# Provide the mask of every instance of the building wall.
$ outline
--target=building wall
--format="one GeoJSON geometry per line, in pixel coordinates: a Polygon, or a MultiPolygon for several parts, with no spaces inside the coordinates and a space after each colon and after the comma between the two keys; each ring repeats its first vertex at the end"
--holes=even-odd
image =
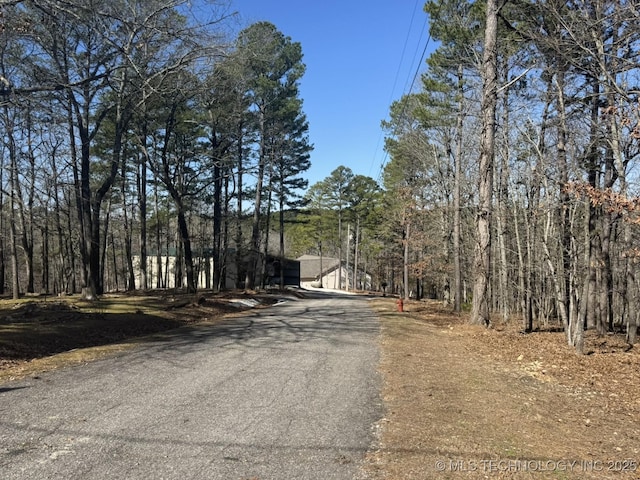
{"type": "MultiPolygon", "coordinates": [[[[322,284],[323,288],[332,289],[340,289],[345,290],[347,285],[347,271],[345,267],[341,267],[341,287],[338,283],[339,270],[336,269],[324,275],[322,279],[322,284]]],[[[314,279],[303,279],[301,282],[301,288],[316,288],[319,282],[314,279]]],[[[371,290],[371,275],[367,274],[363,276],[364,281],[363,290],[371,290]]],[[[354,283],[353,272],[349,271],[349,290],[354,290],[354,283]]]]}
{"type": "MultiPolygon", "coordinates": [[[[194,260],[194,267],[198,273],[196,280],[198,289],[207,287],[207,275],[210,280],[210,286],[213,287],[213,272],[214,264],[212,258],[196,258],[194,260]]],[[[176,288],[175,278],[176,266],[176,256],[160,256],[162,272],[161,288],[176,288]]],[[[158,260],[158,256],[147,256],[147,284],[150,289],[157,288],[158,272],[157,273],[158,260]]],[[[227,265],[226,288],[230,289],[235,287],[235,279],[236,275],[235,270],[232,265],[227,265]]],[[[135,276],[136,287],[140,288],[141,284],[140,261],[140,256],[134,256],[133,261],[135,276]]],[[[182,286],[186,286],[186,272],[183,272],[182,286]]]]}

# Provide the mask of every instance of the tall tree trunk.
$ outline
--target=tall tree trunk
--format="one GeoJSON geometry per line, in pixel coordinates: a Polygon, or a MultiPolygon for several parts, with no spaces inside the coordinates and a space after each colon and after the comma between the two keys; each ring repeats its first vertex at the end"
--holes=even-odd
{"type": "MultiPolygon", "coordinates": [[[[596,276],[595,301],[597,305],[594,321],[597,331],[601,335],[613,330],[613,278],[611,256],[611,238],[616,217],[608,208],[596,207],[598,225],[593,239],[595,247],[594,251],[595,265],[597,265],[596,276]]],[[[617,181],[618,177],[614,163],[614,153],[611,140],[614,132],[612,122],[608,122],[607,129],[609,144],[606,149],[603,167],[604,171],[600,173],[602,177],[602,188],[606,191],[612,188],[617,181]]],[[[608,97],[612,101],[614,101],[610,91],[608,97]]]]}
{"type": "MultiPolygon", "coordinates": [[[[181,242],[180,235],[181,237],[180,229],[178,221],[175,232],[175,248],[176,254],[175,254],[174,277],[174,287],[177,289],[182,288],[184,279],[183,266],[184,266],[183,243],[181,242]]],[[[169,268],[168,264],[165,269],[168,273],[169,268]]],[[[167,255],[167,259],[170,259],[169,255],[167,255]]]]}
{"type": "Polygon", "coordinates": [[[555,77],[557,111],[558,112],[556,152],[559,172],[559,191],[558,228],[560,240],[561,270],[559,277],[561,282],[561,288],[557,289],[557,296],[558,308],[565,331],[569,331],[569,324],[573,321],[570,317],[571,294],[572,288],[571,281],[572,261],[576,261],[571,254],[572,244],[570,224],[570,195],[567,189],[569,181],[569,171],[566,148],[567,136],[567,123],[564,91],[565,87],[565,68],[558,68],[555,77]]]}
{"type": "Polygon", "coordinates": [[[112,289],[119,290],[119,282],[118,269],[117,256],[116,251],[117,253],[117,248],[116,241],[112,230],[109,234],[111,250],[111,257],[113,272],[113,285],[110,286],[112,289]]]}
{"type": "Polygon", "coordinates": [[[8,146],[9,166],[9,215],[10,237],[10,258],[12,273],[12,298],[17,300],[20,296],[19,271],[17,245],[16,212],[17,202],[16,198],[17,194],[16,190],[18,181],[17,148],[15,143],[13,119],[10,116],[8,102],[3,104],[6,124],[5,127],[8,146]]]}
{"type": "Polygon", "coordinates": [[[99,276],[102,286],[101,288],[104,292],[104,283],[105,275],[108,270],[107,260],[108,248],[108,237],[110,230],[110,223],[113,199],[113,195],[109,195],[109,199],[103,223],[104,229],[102,234],[100,237],[100,257],[99,270],[100,268],[99,276]]]}
{"type": "Polygon", "coordinates": [[[133,242],[127,207],[127,192],[126,183],[127,175],[125,163],[122,161],[121,176],[121,187],[123,219],[125,258],[127,271],[126,282],[126,287],[127,291],[132,291],[136,289],[135,280],[135,271],[133,263],[133,242]]]}
{"type": "Polygon", "coordinates": [[[535,279],[534,254],[537,235],[537,218],[536,211],[538,207],[539,186],[536,172],[531,179],[533,183],[530,190],[528,207],[526,215],[525,228],[527,235],[527,243],[526,282],[524,294],[525,302],[525,309],[524,328],[525,332],[532,332],[533,328],[534,308],[533,302],[535,279]]]}
{"type": "Polygon", "coordinates": [[[461,255],[461,193],[462,171],[462,163],[464,115],[464,97],[463,68],[460,64],[457,75],[458,81],[458,94],[459,98],[456,125],[456,133],[454,189],[453,248],[454,274],[453,296],[454,294],[454,311],[458,313],[462,312],[462,278],[461,255]]]}
{"type": "Polygon", "coordinates": [[[29,176],[28,183],[28,191],[26,199],[23,196],[21,184],[16,174],[16,189],[18,201],[17,205],[18,209],[18,217],[20,225],[20,239],[25,261],[26,293],[34,293],[35,289],[34,284],[34,206],[36,182],[36,175],[35,154],[33,151],[34,140],[32,138],[32,118],[30,108],[28,108],[27,114],[27,143],[29,164],[28,167],[29,176]]]}
{"type": "MultiPolygon", "coordinates": [[[[599,269],[599,282],[598,294],[599,314],[596,320],[596,327],[599,334],[604,335],[609,331],[613,331],[613,277],[611,257],[611,238],[615,221],[614,214],[607,209],[601,209],[599,217],[600,218],[599,237],[599,248],[597,254],[599,269]]],[[[609,189],[613,186],[616,176],[613,170],[613,166],[612,153],[609,153],[605,168],[605,177],[603,186],[605,190],[609,189]]]]}
{"type": "Polygon", "coordinates": [[[266,164],[265,116],[264,107],[262,104],[259,108],[259,128],[260,142],[256,188],[252,226],[251,249],[249,253],[249,265],[247,271],[245,282],[245,288],[252,289],[256,287],[257,274],[260,252],[260,242],[261,240],[260,229],[262,193],[266,164]]]}
{"type": "Polygon", "coordinates": [[[12,299],[20,299],[19,265],[18,258],[18,235],[16,226],[17,222],[16,216],[17,206],[16,192],[17,174],[17,167],[15,149],[11,149],[14,151],[10,152],[11,162],[11,178],[12,176],[10,195],[10,237],[12,277],[12,299]]]}
{"type": "Polygon", "coordinates": [[[166,284],[163,280],[162,253],[160,211],[158,191],[158,184],[157,180],[154,184],[154,205],[156,218],[155,233],[155,241],[157,250],[156,253],[156,288],[163,288],[166,284]]]}
{"type": "Polygon", "coordinates": [[[585,277],[582,286],[578,310],[578,314],[571,330],[571,343],[574,347],[577,354],[584,354],[584,327],[588,320],[589,312],[593,310],[593,293],[595,281],[595,269],[592,264],[593,254],[592,249],[593,243],[591,239],[595,227],[594,208],[589,202],[585,207],[586,220],[587,226],[585,230],[585,236],[584,240],[585,250],[584,257],[586,266],[585,273],[585,277]]]}
{"type": "Polygon", "coordinates": [[[281,190],[279,197],[279,253],[280,265],[279,286],[282,291],[285,285],[284,270],[285,272],[285,247],[284,228],[285,224],[284,219],[284,206],[285,208],[284,200],[285,200],[283,192],[281,190]]]}
{"type": "Polygon", "coordinates": [[[264,238],[264,248],[259,263],[259,267],[257,271],[260,275],[260,280],[259,284],[263,289],[266,285],[267,269],[267,260],[268,256],[270,235],[271,223],[272,190],[271,185],[269,185],[267,197],[267,201],[264,230],[265,231],[264,238]]]}
{"type": "Polygon", "coordinates": [[[214,172],[213,225],[213,261],[214,265],[213,272],[213,287],[217,292],[220,288],[221,279],[223,269],[221,248],[222,242],[221,234],[222,228],[222,199],[223,181],[222,168],[219,161],[214,161],[214,172]]]}
{"type": "MultiPolygon", "coordinates": [[[[628,311],[626,319],[626,328],[627,326],[626,339],[627,343],[632,346],[636,344],[637,340],[637,335],[638,331],[639,321],[640,312],[632,311],[628,311]]],[[[636,281],[635,276],[631,268],[627,267],[627,275],[626,286],[634,285],[636,281]]],[[[636,297],[629,299],[628,294],[624,296],[629,301],[637,300],[637,292],[636,297]]],[[[637,291],[637,285],[636,287],[636,293],[637,291]]]]}
{"type": "Polygon", "coordinates": [[[498,0],[487,0],[487,6],[484,49],[482,68],[483,87],[481,103],[482,126],[478,189],[479,195],[479,209],[476,220],[476,244],[474,262],[474,291],[471,324],[490,325],[490,294],[489,290],[491,270],[491,224],[492,202],[495,129],[497,96],[497,25],[499,9],[498,0]]]}
{"type": "MultiPolygon", "coordinates": [[[[596,216],[597,208],[591,201],[586,206],[585,257],[586,271],[584,275],[584,282],[580,299],[579,315],[573,329],[573,344],[578,354],[582,354],[584,346],[583,331],[585,326],[593,326],[597,307],[595,295],[596,291],[596,279],[597,275],[596,268],[597,254],[599,246],[598,235],[598,224],[596,216]]],[[[585,165],[589,185],[593,188],[598,188],[601,165],[599,154],[599,100],[600,87],[596,78],[589,78],[592,88],[591,107],[591,119],[589,149],[586,156],[585,165]]]]}
{"type": "Polygon", "coordinates": [[[19,268],[17,246],[18,241],[17,238],[15,212],[15,195],[13,192],[10,196],[10,209],[11,207],[10,226],[11,263],[12,271],[12,299],[19,299],[20,297],[19,268]]]}
{"type": "MultiPolygon", "coordinates": [[[[41,258],[42,262],[41,281],[41,292],[46,294],[50,292],[50,272],[49,249],[49,222],[46,220],[41,230],[42,234],[42,245],[41,258]]],[[[45,213],[48,219],[50,212],[46,208],[45,213]]]]}
{"type": "Polygon", "coordinates": [[[236,267],[236,288],[240,288],[241,284],[241,268],[244,264],[243,241],[242,220],[243,222],[243,171],[244,167],[243,162],[243,127],[241,123],[238,127],[237,163],[238,164],[237,183],[237,219],[235,235],[236,253],[235,259],[236,267]]]}
{"type": "MultiPolygon", "coordinates": [[[[90,144],[90,137],[88,129],[89,118],[83,118],[79,112],[79,108],[72,93],[68,93],[71,112],[77,110],[76,116],[78,135],[80,139],[79,174],[76,185],[79,201],[79,222],[81,226],[81,241],[84,253],[81,259],[83,264],[82,291],[82,297],[87,300],[95,300],[98,293],[99,241],[99,228],[93,220],[92,213],[90,174],[91,159],[90,144]]],[[[88,86],[85,86],[84,98],[89,98],[88,86]]],[[[75,138],[75,133],[72,123],[70,135],[75,138]]],[[[96,210],[99,216],[99,209],[96,210]]],[[[76,168],[76,162],[73,167],[76,168]]]]}
{"type": "Polygon", "coordinates": [[[503,133],[502,138],[502,149],[500,157],[499,172],[497,190],[496,228],[497,232],[497,247],[499,259],[498,266],[497,299],[504,323],[508,320],[510,315],[511,305],[509,290],[509,283],[507,251],[507,244],[508,234],[507,230],[508,222],[509,182],[509,161],[510,157],[509,142],[509,104],[508,89],[504,90],[502,98],[503,133]]]}
{"type": "MultiPolygon", "coordinates": [[[[3,295],[5,292],[5,276],[6,272],[5,261],[5,240],[3,235],[0,235],[0,295],[3,295]]],[[[4,212],[0,208],[0,232],[5,232],[5,216],[4,212]]],[[[4,173],[5,169],[3,159],[1,164],[0,162],[0,185],[4,185],[4,173]]],[[[4,189],[0,188],[0,205],[4,205],[4,189]]]]}
{"type": "Polygon", "coordinates": [[[223,230],[222,253],[220,261],[220,278],[219,283],[216,287],[217,291],[226,289],[227,285],[227,268],[229,260],[228,254],[230,242],[230,202],[231,198],[230,191],[230,175],[228,169],[224,177],[224,217],[223,230]]]}
{"type": "Polygon", "coordinates": [[[197,293],[194,271],[194,267],[190,236],[188,230],[188,226],[184,207],[179,204],[177,215],[178,226],[182,248],[183,249],[187,287],[188,293],[197,293]]]}
{"type": "MultiPolygon", "coordinates": [[[[527,288],[526,283],[526,266],[524,254],[524,249],[520,232],[520,227],[518,209],[518,203],[517,200],[514,204],[514,228],[518,261],[518,285],[520,308],[524,320],[525,332],[527,329],[527,323],[528,301],[526,292],[527,288]]],[[[523,223],[526,223],[526,213],[523,213],[523,223]]]]}
{"type": "MultiPolygon", "coordinates": [[[[84,270],[83,266],[82,259],[78,262],[78,258],[75,253],[83,248],[79,245],[84,243],[79,238],[77,242],[71,237],[71,233],[77,225],[74,225],[71,212],[70,210],[66,216],[66,222],[67,232],[69,232],[69,236],[66,242],[66,252],[70,261],[69,266],[70,271],[69,278],[69,287],[68,291],[72,293],[76,293],[80,291],[79,284],[81,285],[83,281],[84,270]],[[80,281],[78,281],[78,273],[80,276],[80,281]],[[78,267],[78,263],[81,265],[78,267]]],[[[71,200],[69,199],[69,204],[71,204],[71,200]]]]}
{"type": "Polygon", "coordinates": [[[148,276],[148,271],[147,232],[147,166],[146,159],[143,157],[139,162],[137,174],[138,205],[140,229],[139,235],[140,243],[140,264],[139,268],[140,276],[140,283],[139,287],[144,290],[149,289],[148,276]]]}

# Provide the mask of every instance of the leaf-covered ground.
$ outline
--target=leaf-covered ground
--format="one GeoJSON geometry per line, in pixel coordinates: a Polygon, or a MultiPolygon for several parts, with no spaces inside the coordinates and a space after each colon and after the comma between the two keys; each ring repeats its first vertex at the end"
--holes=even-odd
{"type": "Polygon", "coordinates": [[[241,292],[222,294],[203,292],[195,296],[167,290],[161,294],[145,293],[106,295],[93,302],[83,301],[76,296],[62,297],[28,297],[18,300],[0,299],[0,381],[17,378],[44,370],[54,369],[72,363],[80,363],[127,348],[140,341],[148,341],[152,335],[197,323],[219,321],[225,317],[254,306],[267,306],[277,301],[277,296],[264,294],[258,295],[241,292]]]}
{"type": "Polygon", "coordinates": [[[384,380],[383,392],[387,413],[379,425],[379,447],[369,455],[366,477],[391,479],[504,478],[526,479],[531,478],[577,479],[640,478],[640,355],[637,348],[628,350],[620,336],[599,337],[589,331],[587,338],[588,355],[578,356],[567,346],[562,332],[546,331],[522,334],[519,325],[500,325],[490,329],[468,326],[464,317],[456,317],[436,302],[410,302],[405,313],[398,313],[392,300],[376,301],[383,322],[381,374],[384,380]]]}

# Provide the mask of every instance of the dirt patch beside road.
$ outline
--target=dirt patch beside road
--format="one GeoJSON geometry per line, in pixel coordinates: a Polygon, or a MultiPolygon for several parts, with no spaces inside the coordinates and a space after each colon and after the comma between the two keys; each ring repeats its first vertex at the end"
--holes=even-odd
{"type": "Polygon", "coordinates": [[[373,303],[381,313],[383,327],[381,336],[383,391],[387,412],[380,424],[380,447],[370,454],[366,471],[369,478],[390,479],[509,478],[513,479],[546,478],[579,479],[640,478],[640,438],[638,424],[640,417],[640,355],[634,350],[626,352],[617,337],[587,337],[590,355],[578,356],[565,344],[563,333],[541,332],[524,335],[518,332],[518,327],[501,326],[495,330],[469,326],[435,302],[410,302],[405,313],[397,313],[391,298],[373,303]]]}
{"type": "Polygon", "coordinates": [[[170,330],[197,324],[219,322],[230,315],[252,308],[271,305],[280,299],[281,295],[237,291],[220,294],[206,291],[193,295],[174,290],[107,294],[95,301],[84,301],[77,296],[55,297],[35,296],[22,298],[18,300],[0,299],[0,382],[32,375],[73,364],[83,363],[130,348],[140,341],[152,341],[154,336],[170,330]]]}

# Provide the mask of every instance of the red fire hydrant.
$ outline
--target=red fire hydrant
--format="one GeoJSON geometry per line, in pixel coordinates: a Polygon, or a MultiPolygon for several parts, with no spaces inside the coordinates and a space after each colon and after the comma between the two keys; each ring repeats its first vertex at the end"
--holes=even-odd
{"type": "Polygon", "coordinates": [[[397,301],[397,310],[398,312],[402,312],[404,311],[403,308],[404,303],[402,298],[400,297],[397,301]]]}

